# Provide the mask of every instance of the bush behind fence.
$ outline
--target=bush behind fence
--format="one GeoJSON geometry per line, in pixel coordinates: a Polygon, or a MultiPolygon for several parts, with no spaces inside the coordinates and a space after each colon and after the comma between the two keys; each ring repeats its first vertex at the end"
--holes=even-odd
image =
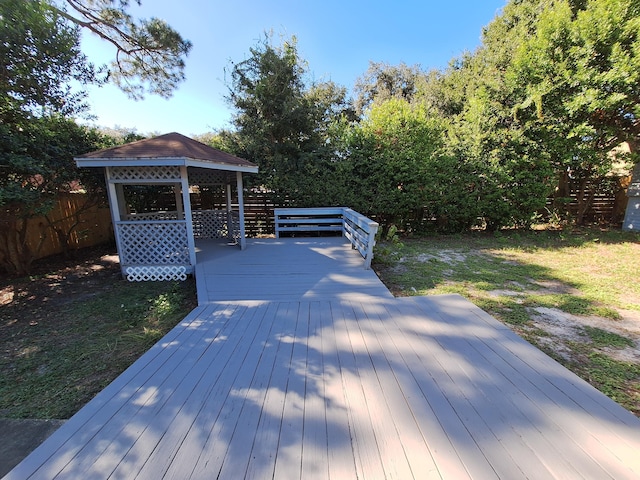
{"type": "MultiPolygon", "coordinates": [[[[43,217],[28,219],[27,243],[34,248],[44,238],[43,244],[34,258],[41,258],[61,253],[67,248],[72,250],[106,243],[114,241],[113,231],[109,208],[103,204],[93,206],[80,213],[80,224],[72,228],[74,215],[84,208],[87,196],[81,193],[62,194],[54,209],[48,214],[50,220],[57,222],[62,229],[71,230],[68,245],[63,245],[54,231],[47,227],[47,223],[43,217]]],[[[600,183],[585,213],[585,221],[589,223],[604,223],[619,226],[622,220],[627,199],[625,192],[629,177],[624,178],[612,178],[600,183]]],[[[244,194],[246,233],[248,237],[260,237],[274,234],[274,208],[295,206],[291,200],[279,198],[268,192],[249,191],[244,194]]],[[[550,198],[547,205],[550,212],[561,204],[561,214],[570,219],[576,215],[581,203],[577,192],[573,188],[572,193],[560,201],[550,198]]],[[[423,211],[408,212],[403,222],[413,229],[426,231],[432,229],[434,220],[425,216],[423,211]]],[[[224,195],[214,199],[214,207],[223,208],[226,201],[224,195]]],[[[200,208],[200,197],[196,194],[192,194],[192,205],[194,209],[200,208]]],[[[369,215],[375,219],[375,215],[370,212],[362,212],[369,215]]]]}

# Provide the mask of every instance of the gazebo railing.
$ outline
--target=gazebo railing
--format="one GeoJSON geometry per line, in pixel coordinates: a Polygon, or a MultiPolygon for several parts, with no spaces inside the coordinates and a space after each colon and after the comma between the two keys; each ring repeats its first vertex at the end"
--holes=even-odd
{"type": "Polygon", "coordinates": [[[230,233],[230,239],[235,241],[236,243],[240,241],[241,235],[240,217],[239,212],[233,211],[229,213],[229,225],[231,230],[230,233]]]}
{"type": "Polygon", "coordinates": [[[126,277],[129,281],[158,280],[184,280],[187,274],[192,273],[194,265],[191,265],[187,235],[187,224],[185,220],[149,220],[147,221],[119,221],[115,223],[121,264],[126,277]]]}
{"type": "MultiPolygon", "coordinates": [[[[211,209],[207,210],[192,210],[192,221],[194,238],[199,239],[228,239],[237,241],[240,237],[239,213],[235,211],[230,212],[222,209],[211,209]]],[[[135,213],[124,215],[124,220],[133,222],[148,221],[183,220],[185,215],[175,211],[156,211],[158,212],[135,213]]]]}
{"type": "Polygon", "coordinates": [[[229,212],[225,210],[194,210],[192,213],[192,219],[194,238],[199,239],[221,239],[225,238],[237,240],[239,237],[239,214],[236,212],[229,212]]]}
{"type": "MultiPolygon", "coordinates": [[[[125,220],[115,222],[115,229],[118,240],[122,267],[125,277],[131,281],[158,280],[184,280],[187,274],[192,273],[194,268],[190,261],[187,223],[183,215],[176,211],[160,211],[162,212],[136,213],[124,216],[125,220]]],[[[238,242],[240,238],[240,217],[238,212],[229,212],[225,210],[197,210],[192,212],[192,223],[194,239],[227,239],[238,242]]]]}
{"type": "Polygon", "coordinates": [[[123,220],[129,221],[150,220],[184,220],[184,214],[180,214],[176,211],[155,211],[157,212],[134,213],[128,214],[123,217],[123,220]]]}

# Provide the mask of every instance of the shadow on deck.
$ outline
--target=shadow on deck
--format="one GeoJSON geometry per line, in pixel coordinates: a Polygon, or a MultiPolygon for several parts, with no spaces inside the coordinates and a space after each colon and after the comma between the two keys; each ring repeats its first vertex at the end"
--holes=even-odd
{"type": "Polygon", "coordinates": [[[7,479],[44,478],[179,478],[374,479],[383,478],[506,479],[545,478],[624,479],[640,478],[640,420],[460,296],[392,298],[388,292],[354,288],[361,281],[355,258],[335,239],[320,239],[317,245],[301,239],[254,241],[243,252],[223,246],[200,250],[199,294],[203,303],[10,473],[7,479]],[[233,295],[257,298],[214,300],[219,295],[233,295]],[[252,275],[234,268],[245,262],[252,275]]]}
{"type": "Polygon", "coordinates": [[[198,241],[196,247],[197,262],[196,271],[199,305],[217,301],[239,300],[302,301],[325,300],[368,300],[393,297],[372,269],[364,269],[363,259],[344,237],[334,237],[258,239],[248,240],[244,251],[216,240],[198,241]]]}

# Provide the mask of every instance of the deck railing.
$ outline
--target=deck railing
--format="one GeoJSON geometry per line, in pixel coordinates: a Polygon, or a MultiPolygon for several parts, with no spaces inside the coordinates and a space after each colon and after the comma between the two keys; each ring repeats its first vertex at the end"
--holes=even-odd
{"type": "Polygon", "coordinates": [[[343,207],[325,207],[321,208],[274,208],[276,238],[279,238],[282,232],[341,232],[351,243],[353,248],[358,250],[365,262],[365,268],[370,268],[375,244],[375,236],[379,227],[378,223],[349,208],[343,207]]]}

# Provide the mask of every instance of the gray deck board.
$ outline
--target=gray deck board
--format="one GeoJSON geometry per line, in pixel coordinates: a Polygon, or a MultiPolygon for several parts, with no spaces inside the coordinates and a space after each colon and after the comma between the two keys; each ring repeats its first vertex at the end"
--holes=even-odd
{"type": "Polygon", "coordinates": [[[198,299],[200,304],[216,301],[241,300],[272,300],[276,301],[299,300],[309,301],[322,300],[393,298],[391,294],[380,281],[373,270],[364,268],[363,259],[347,240],[341,237],[325,237],[321,238],[289,238],[248,240],[246,249],[241,251],[235,247],[214,241],[199,241],[197,255],[198,299]]]}
{"type": "MultiPolygon", "coordinates": [[[[336,271],[356,283],[362,271],[351,251],[333,239],[317,241],[287,239],[286,243],[249,246],[269,250],[272,259],[246,256],[244,269],[257,262],[264,267],[258,282],[241,269],[234,274],[248,297],[259,297],[259,282],[289,288],[260,298],[214,301],[221,277],[209,273],[230,260],[238,251],[225,247],[202,262],[198,280],[210,276],[202,304],[13,470],[6,479],[97,478],[158,479],[260,478],[341,479],[347,478],[522,479],[625,479],[640,478],[640,420],[510,331],[507,327],[459,296],[392,298],[380,283],[372,290],[334,286],[320,294],[316,285],[336,271]],[[284,280],[266,274],[287,258],[297,260],[314,279],[297,290],[284,280]]],[[[286,263],[287,276],[296,270],[286,263]]]]}

